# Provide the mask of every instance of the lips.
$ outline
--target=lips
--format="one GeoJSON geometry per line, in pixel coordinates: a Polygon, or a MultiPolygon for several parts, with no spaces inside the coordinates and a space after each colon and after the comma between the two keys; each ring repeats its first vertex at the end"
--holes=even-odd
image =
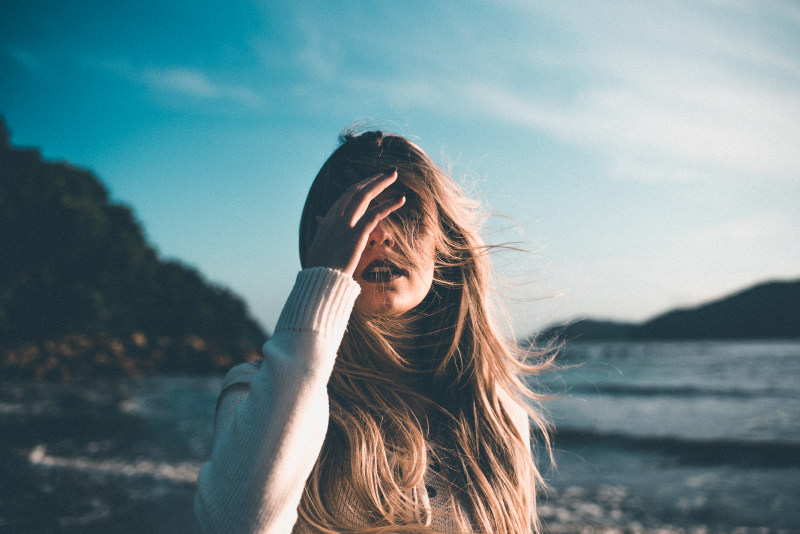
{"type": "Polygon", "coordinates": [[[404,276],[409,276],[406,270],[399,267],[391,261],[387,259],[379,259],[370,262],[361,274],[361,278],[366,281],[376,283],[385,283],[390,282],[404,276]]]}

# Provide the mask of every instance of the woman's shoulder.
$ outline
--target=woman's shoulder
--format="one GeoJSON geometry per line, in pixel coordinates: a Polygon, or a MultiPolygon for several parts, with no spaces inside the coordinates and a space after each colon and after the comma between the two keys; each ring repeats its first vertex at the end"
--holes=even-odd
{"type": "Polygon", "coordinates": [[[255,374],[257,373],[261,366],[262,360],[257,360],[239,364],[231,368],[226,375],[224,380],[223,389],[227,388],[233,385],[240,384],[249,384],[255,374]]]}

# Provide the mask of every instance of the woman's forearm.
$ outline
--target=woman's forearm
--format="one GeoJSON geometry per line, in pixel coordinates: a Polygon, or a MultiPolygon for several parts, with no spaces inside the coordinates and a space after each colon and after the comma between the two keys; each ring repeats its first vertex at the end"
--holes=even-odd
{"type": "Polygon", "coordinates": [[[235,414],[229,421],[216,429],[211,459],[201,470],[195,505],[197,518],[206,532],[256,532],[289,533],[297,519],[297,510],[305,482],[315,463],[324,439],[328,423],[328,401],[326,388],[338,348],[359,290],[358,284],[348,275],[330,269],[315,268],[302,271],[282,312],[273,336],[264,346],[264,360],[250,382],[247,397],[235,406],[235,414]]]}

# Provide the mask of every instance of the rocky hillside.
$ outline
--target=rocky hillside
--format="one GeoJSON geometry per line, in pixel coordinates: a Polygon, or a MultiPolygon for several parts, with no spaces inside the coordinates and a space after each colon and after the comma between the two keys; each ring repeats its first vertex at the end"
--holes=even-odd
{"type": "Polygon", "coordinates": [[[249,314],[243,300],[226,289],[204,279],[198,271],[175,261],[164,261],[148,242],[130,207],[111,202],[105,186],[92,173],[62,162],[44,161],[37,150],[12,147],[5,125],[0,118],[0,369],[3,377],[21,376],[91,376],[99,369],[105,375],[159,372],[209,372],[227,364],[255,356],[267,335],[249,314]]]}

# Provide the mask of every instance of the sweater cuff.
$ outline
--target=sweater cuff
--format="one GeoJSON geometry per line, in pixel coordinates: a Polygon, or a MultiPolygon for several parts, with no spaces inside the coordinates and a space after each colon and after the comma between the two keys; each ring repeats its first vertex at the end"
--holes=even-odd
{"type": "Polygon", "coordinates": [[[275,333],[282,331],[314,331],[324,335],[336,335],[341,336],[344,332],[356,299],[360,292],[360,286],[352,277],[338,270],[322,267],[314,267],[300,271],[294,286],[276,324],[275,333]]]}

